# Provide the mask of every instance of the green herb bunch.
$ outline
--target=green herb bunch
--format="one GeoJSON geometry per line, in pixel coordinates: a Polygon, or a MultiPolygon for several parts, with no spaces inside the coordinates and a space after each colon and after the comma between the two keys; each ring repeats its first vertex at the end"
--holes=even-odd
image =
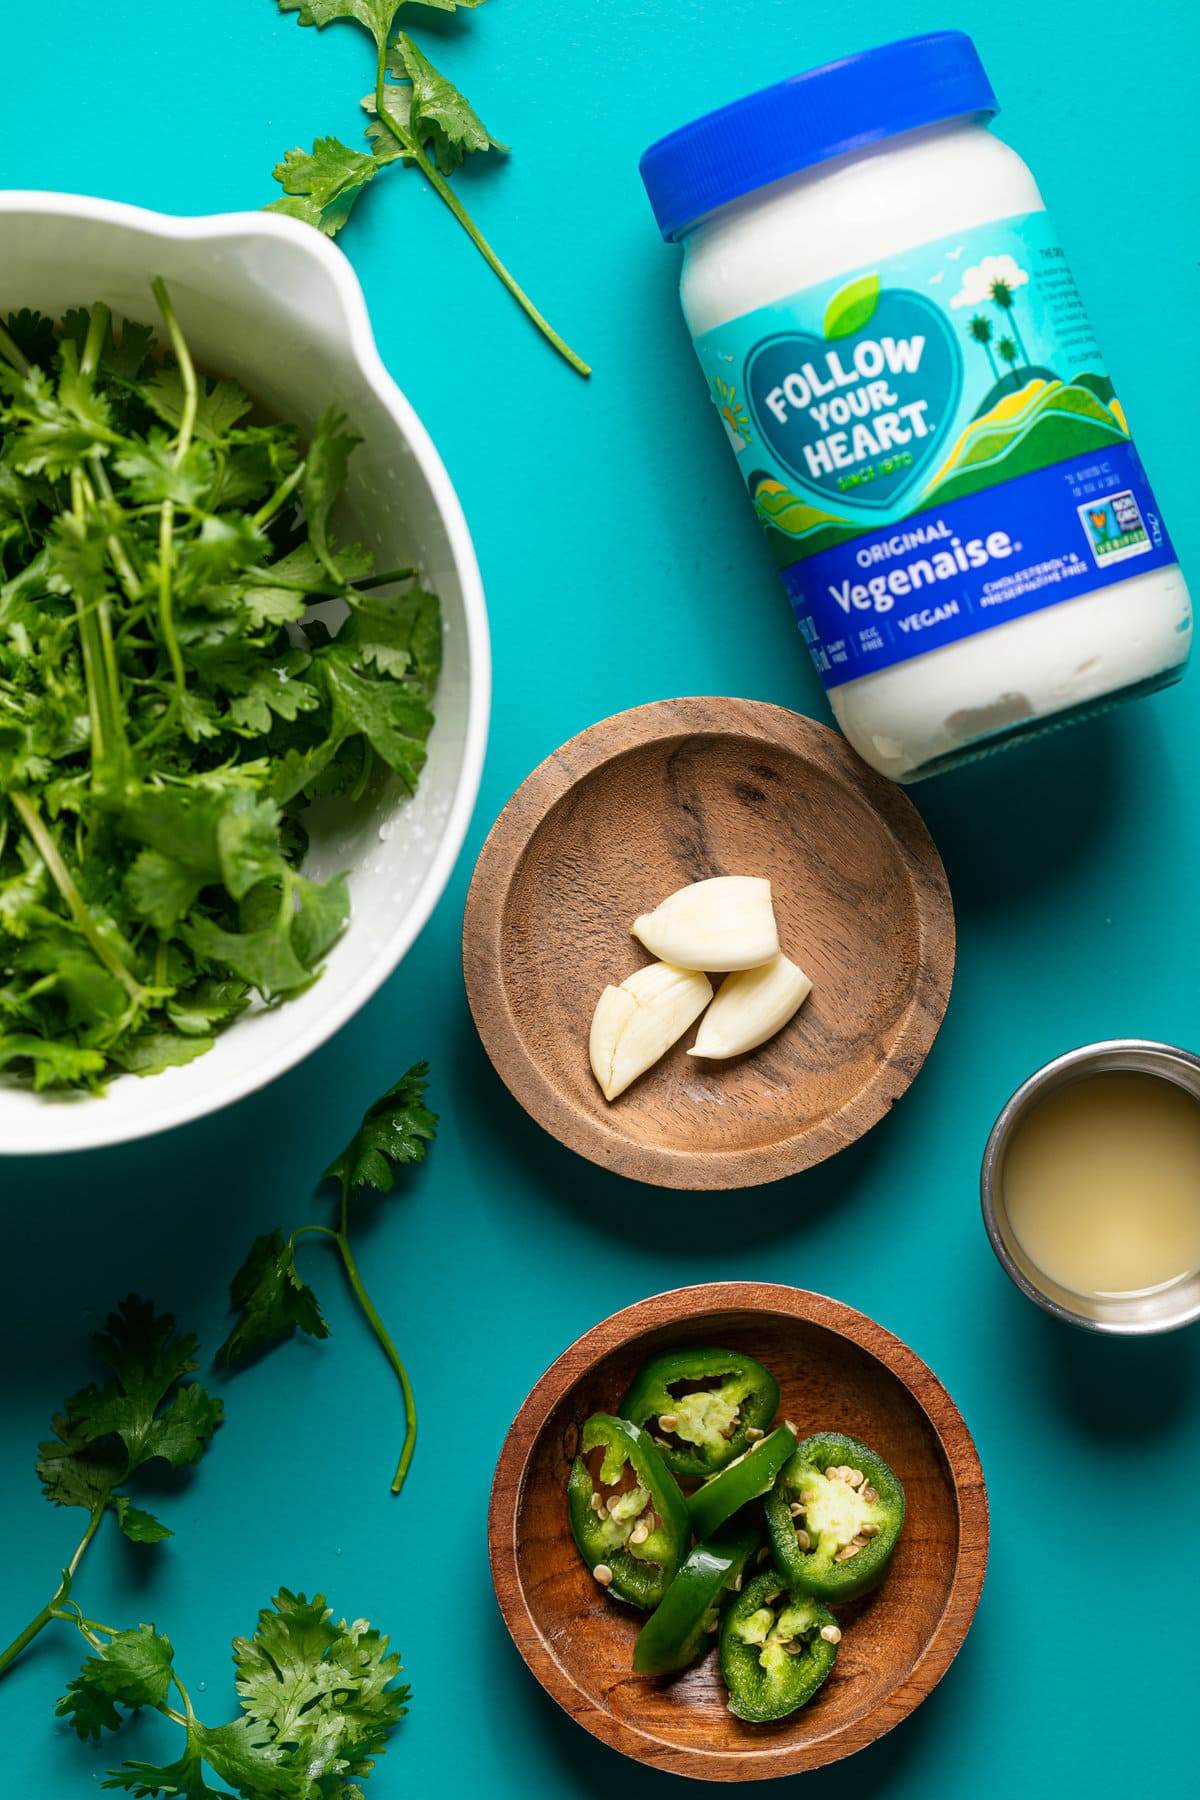
{"type": "Polygon", "coordinates": [[[56,1622],[78,1631],[90,1653],[55,1709],[84,1740],[120,1730],[128,1713],[151,1707],[183,1728],[181,1755],[166,1765],[133,1760],[112,1771],[104,1786],[142,1796],[182,1796],[189,1800],[229,1800],[230,1789],[243,1800],[361,1800],[361,1784],[408,1705],[409,1689],[396,1684],[402,1665],[386,1639],[365,1620],[335,1623],[323,1597],[281,1591],[259,1617],[253,1636],[232,1642],[241,1714],[231,1723],[209,1727],[199,1719],[175,1663],[171,1639],[149,1623],[121,1629],[89,1617],[73,1597],[77,1571],[104,1518],[111,1512],[127,1539],[153,1545],[173,1536],[166,1524],[134,1503],[127,1490],[146,1466],[159,1462],[181,1471],[201,1461],[223,1416],[222,1402],[187,1378],[198,1366],[198,1340],[177,1333],[173,1317],[130,1295],[94,1340],[107,1377],[73,1394],[53,1421],[53,1437],[39,1447],[37,1468],[46,1498],[59,1507],[83,1509],[89,1523],[50,1600],[0,1655],[1,1676],[48,1625],[56,1622]],[[227,1785],[211,1787],[209,1775],[227,1785]]]}
{"type": "MultiPolygon", "coordinates": [[[[281,13],[298,13],[300,25],[322,28],[340,20],[356,23],[370,34],[376,50],[376,85],[360,103],[371,118],[366,130],[370,151],[355,150],[334,136],[317,138],[311,151],[290,150],[273,172],[286,194],[266,209],[298,218],[333,236],[343,227],[361,191],[391,164],[416,168],[451,213],[504,286],[546,339],[577,373],[588,377],[591,369],[554,330],[497,255],[460,200],[448,179],[469,156],[493,153],[508,154],[509,147],[494,138],[460,90],[441,74],[397,22],[409,0],[276,0],[281,13]]],[[[421,5],[446,13],[473,9],[484,0],[421,0],[421,5]]]]}
{"type": "Polygon", "coordinates": [[[411,791],[423,764],[440,657],[440,607],[410,568],[375,573],[367,551],[337,541],[330,521],[356,441],[335,411],[325,413],[306,448],[292,425],[261,422],[238,384],[197,374],[165,286],[153,285],[171,349],[161,355],[151,328],[127,322],[118,336],[105,306],[69,312],[58,325],[25,311],[0,324],[0,1065],[42,1086],[100,1087],[117,1070],[149,1074],[198,1056],[255,995],[274,1002],[310,985],[349,915],[345,877],[318,882],[301,875],[305,809],[316,795],[358,796],[389,770],[411,791]],[[309,613],[315,601],[341,602],[345,618],[336,634],[309,613]]]}
{"type": "Polygon", "coordinates": [[[84,1739],[121,1729],[124,1712],[151,1707],[184,1729],[185,1737],[180,1757],[167,1765],[128,1760],[101,1785],[138,1796],[179,1796],[186,1800],[230,1800],[229,1789],[244,1800],[362,1800],[361,1782],[369,1776],[392,1730],[408,1709],[409,1687],[395,1685],[402,1664],[386,1638],[364,1619],[336,1624],[322,1594],[307,1598],[283,1589],[259,1616],[254,1636],[234,1638],[233,1651],[241,1713],[233,1722],[215,1727],[202,1724],[176,1667],[171,1639],[148,1624],[120,1631],[77,1615],[73,1621],[93,1652],[56,1707],[84,1739]],[[209,1771],[227,1787],[209,1786],[209,1771]]]}

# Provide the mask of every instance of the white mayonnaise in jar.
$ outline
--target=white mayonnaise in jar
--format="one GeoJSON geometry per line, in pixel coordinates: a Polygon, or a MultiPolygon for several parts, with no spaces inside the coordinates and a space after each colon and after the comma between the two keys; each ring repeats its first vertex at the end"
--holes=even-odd
{"type": "Polygon", "coordinates": [[[986,128],[998,105],[970,38],[947,31],[909,39],[831,63],[725,107],[659,141],[640,166],[664,238],[683,243],[682,304],[711,393],[838,723],[856,750],[879,771],[907,782],[1178,679],[1189,655],[1192,613],[1176,556],[1038,189],[1025,163],[986,128]]]}

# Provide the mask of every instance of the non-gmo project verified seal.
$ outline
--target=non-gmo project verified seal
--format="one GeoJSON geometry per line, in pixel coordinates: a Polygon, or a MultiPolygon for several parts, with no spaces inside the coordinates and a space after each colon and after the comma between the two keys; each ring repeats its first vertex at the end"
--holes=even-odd
{"type": "Polygon", "coordinates": [[[1108,498],[1094,500],[1078,507],[1077,512],[1086,532],[1096,566],[1103,567],[1148,552],[1152,546],[1133,491],[1126,490],[1108,498]]]}

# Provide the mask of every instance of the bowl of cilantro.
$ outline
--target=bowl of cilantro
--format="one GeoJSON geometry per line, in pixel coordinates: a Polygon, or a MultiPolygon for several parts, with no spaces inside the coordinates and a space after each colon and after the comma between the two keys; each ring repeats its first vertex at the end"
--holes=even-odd
{"type": "Polygon", "coordinates": [[[380,361],[358,282],[342,253],[304,224],[264,213],[183,219],[80,196],[0,192],[0,1153],[62,1152],[145,1136],[226,1106],[295,1065],[347,1021],[396,967],[434,908],[461,846],[480,778],[491,693],[487,623],[478,568],[459,502],[426,431],[380,361]]]}

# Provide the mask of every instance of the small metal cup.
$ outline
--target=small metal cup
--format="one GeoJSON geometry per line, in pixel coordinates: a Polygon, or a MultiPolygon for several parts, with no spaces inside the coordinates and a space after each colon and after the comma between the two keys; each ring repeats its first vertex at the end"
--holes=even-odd
{"type": "Polygon", "coordinates": [[[1078,1294],[1060,1285],[1028,1259],[1011,1228],[1004,1196],[1004,1161],[1014,1133],[1033,1106],[1057,1088],[1098,1073],[1137,1072],[1175,1083],[1200,1100],[1200,1058],[1182,1049],[1148,1040],[1124,1039],[1089,1044],[1047,1063],[1024,1082],[1003,1108],[988,1139],[981,1170],[981,1196],[984,1221],[994,1251],[1009,1276],[1024,1293],[1050,1315],[1088,1330],[1111,1335],[1147,1335],[1176,1329],[1200,1319],[1200,1270],[1156,1292],[1103,1297],[1078,1294]]]}

